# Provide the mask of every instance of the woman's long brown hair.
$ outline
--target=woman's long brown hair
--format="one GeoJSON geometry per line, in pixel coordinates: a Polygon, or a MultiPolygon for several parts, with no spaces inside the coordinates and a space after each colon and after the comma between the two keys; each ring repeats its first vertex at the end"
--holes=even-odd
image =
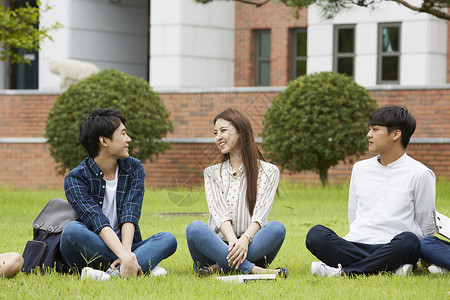
{"type": "MultiPolygon", "coordinates": [[[[250,215],[253,216],[253,213],[256,202],[257,194],[257,188],[258,170],[259,164],[257,159],[265,161],[265,160],[262,154],[259,150],[254,139],[252,127],[250,121],[243,113],[236,109],[228,108],[214,118],[214,125],[219,118],[230,122],[235,127],[238,134],[238,137],[245,174],[247,182],[246,193],[246,200],[250,215]]],[[[222,155],[221,160],[223,163],[230,158],[229,152],[222,155]]]]}

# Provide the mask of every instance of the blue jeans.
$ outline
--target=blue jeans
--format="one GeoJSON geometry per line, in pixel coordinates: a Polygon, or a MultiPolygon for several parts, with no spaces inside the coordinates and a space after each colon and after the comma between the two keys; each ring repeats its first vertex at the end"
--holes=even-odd
{"type": "MultiPolygon", "coordinates": [[[[186,235],[188,247],[192,258],[194,262],[194,269],[197,270],[202,267],[218,264],[221,269],[226,273],[232,270],[229,266],[226,258],[228,254],[228,250],[229,246],[208,226],[204,222],[198,221],[194,221],[186,228],[186,235]]],[[[284,225],[277,221],[270,221],[257,232],[254,237],[248,248],[248,252],[246,260],[239,266],[238,270],[246,274],[250,273],[254,266],[267,267],[275,258],[283,243],[286,232],[284,225]]]]}
{"type": "MultiPolygon", "coordinates": [[[[81,269],[87,265],[96,269],[104,270],[108,269],[109,265],[118,258],[108,247],[98,235],[90,230],[82,223],[78,221],[74,221],[67,224],[64,229],[61,236],[60,251],[66,263],[73,269],[81,269]]],[[[147,272],[155,267],[159,262],[173,254],[176,250],[177,246],[177,242],[174,236],[168,232],[160,232],[143,241],[133,244],[131,251],[135,254],[139,264],[143,272],[147,272]]]]}
{"type": "Polygon", "coordinates": [[[421,239],[421,258],[427,262],[444,268],[450,271],[450,243],[446,241],[442,240],[435,236],[429,236],[421,239]]]}
{"type": "Polygon", "coordinates": [[[344,271],[347,275],[360,274],[374,274],[383,271],[392,271],[404,264],[411,264],[415,266],[419,258],[420,252],[420,241],[416,235],[411,232],[403,232],[397,235],[388,244],[368,244],[348,241],[338,236],[333,230],[321,225],[316,225],[310,229],[306,237],[306,247],[316,257],[327,265],[333,267],[337,267],[339,263],[343,266],[344,271]]]}

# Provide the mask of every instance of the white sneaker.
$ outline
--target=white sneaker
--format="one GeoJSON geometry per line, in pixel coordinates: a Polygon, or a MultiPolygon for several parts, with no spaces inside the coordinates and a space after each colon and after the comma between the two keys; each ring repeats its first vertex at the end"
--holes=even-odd
{"type": "Polygon", "coordinates": [[[156,267],[152,269],[150,273],[151,277],[161,276],[165,276],[167,275],[167,271],[163,268],[157,265],[158,266],[154,266],[156,267]]]}
{"type": "Polygon", "coordinates": [[[86,268],[83,268],[81,274],[81,278],[82,280],[87,279],[91,279],[99,281],[103,281],[108,280],[112,277],[109,274],[100,270],[96,270],[92,268],[88,267],[84,267],[86,268]]]}
{"type": "Polygon", "coordinates": [[[395,269],[394,274],[398,276],[408,276],[412,273],[413,267],[413,265],[411,264],[405,264],[401,266],[396,270],[395,269]]]}
{"type": "Polygon", "coordinates": [[[311,275],[322,276],[335,277],[342,276],[342,267],[340,263],[337,268],[331,267],[321,262],[312,262],[311,267],[311,275]]]}
{"type": "Polygon", "coordinates": [[[435,265],[432,265],[428,267],[428,270],[431,272],[429,273],[440,275],[449,274],[449,270],[446,269],[435,265]]]}

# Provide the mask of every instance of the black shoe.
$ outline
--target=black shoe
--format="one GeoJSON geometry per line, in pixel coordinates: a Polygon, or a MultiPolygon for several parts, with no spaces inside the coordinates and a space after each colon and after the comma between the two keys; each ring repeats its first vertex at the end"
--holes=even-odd
{"type": "Polygon", "coordinates": [[[288,277],[289,270],[286,268],[276,268],[276,270],[280,270],[280,272],[278,274],[279,277],[286,278],[288,277]]]}

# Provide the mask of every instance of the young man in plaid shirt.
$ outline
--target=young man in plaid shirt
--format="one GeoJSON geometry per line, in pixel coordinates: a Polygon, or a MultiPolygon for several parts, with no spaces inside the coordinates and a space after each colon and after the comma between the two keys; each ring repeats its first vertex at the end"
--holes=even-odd
{"type": "Polygon", "coordinates": [[[149,273],[153,275],[166,274],[165,270],[157,265],[162,260],[170,256],[176,251],[177,243],[175,238],[170,232],[160,232],[145,240],[142,239],[138,223],[140,216],[144,192],[144,185],[145,173],[142,163],[137,159],[130,157],[128,148],[131,138],[126,134],[125,119],[117,110],[99,108],[93,111],[83,122],[80,127],[79,142],[87,151],[89,156],[66,176],[64,186],[67,199],[79,216],[79,220],[67,224],[62,234],[60,247],[62,255],[71,268],[82,269],[82,278],[89,277],[99,280],[109,279],[112,275],[128,277],[149,273]]]}

